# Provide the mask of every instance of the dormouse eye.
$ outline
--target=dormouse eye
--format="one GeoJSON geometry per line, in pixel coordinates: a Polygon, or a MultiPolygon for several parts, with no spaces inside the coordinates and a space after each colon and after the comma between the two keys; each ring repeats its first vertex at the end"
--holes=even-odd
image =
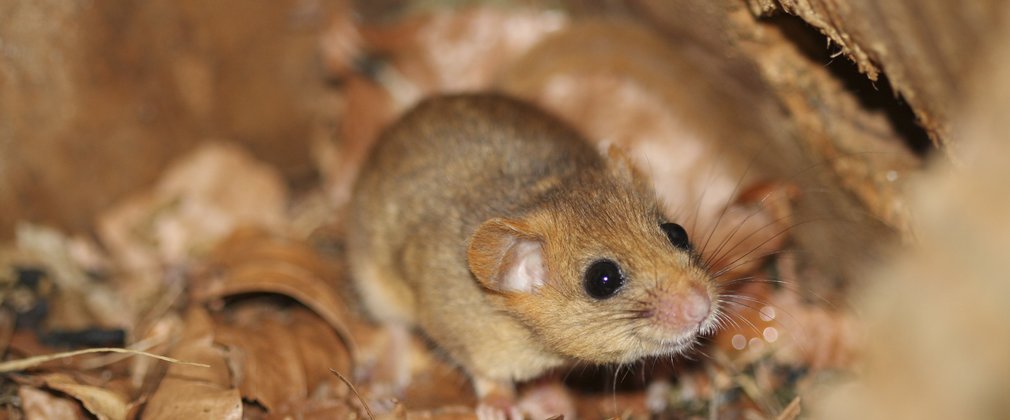
{"type": "Polygon", "coordinates": [[[613,261],[604,259],[593,262],[585,272],[584,287],[587,293],[592,297],[596,299],[606,299],[615,295],[618,289],[626,282],[617,264],[613,261]]]}
{"type": "Polygon", "coordinates": [[[692,247],[689,241],[687,233],[683,227],[675,223],[662,223],[660,226],[667,236],[673,246],[684,251],[691,251],[692,247]]]}

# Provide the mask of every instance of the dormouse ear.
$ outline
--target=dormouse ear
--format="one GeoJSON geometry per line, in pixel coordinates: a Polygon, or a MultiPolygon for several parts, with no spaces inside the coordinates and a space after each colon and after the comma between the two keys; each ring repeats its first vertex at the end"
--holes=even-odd
{"type": "Polygon", "coordinates": [[[471,237],[469,242],[467,256],[469,268],[482,285],[490,289],[502,292],[533,292],[545,283],[547,272],[543,255],[542,241],[536,235],[530,232],[528,226],[522,221],[493,218],[482,223],[471,237]]]}
{"type": "Polygon", "coordinates": [[[649,184],[645,175],[641,173],[635,165],[632,159],[624,149],[616,145],[612,144],[607,147],[607,156],[609,171],[616,177],[629,183],[637,185],[640,187],[647,187],[649,184]]]}

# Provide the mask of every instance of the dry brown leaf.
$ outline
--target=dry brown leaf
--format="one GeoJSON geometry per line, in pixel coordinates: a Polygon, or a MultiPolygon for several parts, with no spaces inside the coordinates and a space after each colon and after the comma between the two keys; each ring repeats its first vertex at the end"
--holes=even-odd
{"type": "Polygon", "coordinates": [[[278,419],[288,419],[295,418],[309,420],[350,419],[353,418],[363,419],[368,417],[362,417],[359,411],[350,405],[346,400],[330,400],[321,401],[311,400],[300,403],[297,410],[272,414],[269,418],[278,419]]]}
{"type": "Polygon", "coordinates": [[[223,350],[213,344],[213,332],[210,318],[201,307],[191,307],[187,313],[184,333],[179,343],[172,351],[173,356],[208,364],[211,368],[200,368],[183,365],[171,365],[144,408],[144,418],[158,419],[203,418],[240,419],[242,414],[242,405],[240,393],[232,385],[232,379],[223,350]]]}
{"type": "MultiPolygon", "coordinates": [[[[131,331],[131,348],[148,351],[159,354],[169,354],[173,347],[180,342],[184,329],[182,314],[178,312],[178,308],[171,308],[167,307],[154,309],[151,313],[159,314],[151,317],[152,321],[141,322],[138,327],[131,331]]],[[[129,366],[129,380],[132,387],[146,395],[153,391],[170,365],[151,358],[131,358],[129,366]]],[[[113,354],[103,357],[95,357],[80,366],[85,369],[94,369],[103,367],[127,358],[126,355],[113,354]]],[[[165,296],[165,300],[178,301],[174,296],[165,296]]],[[[208,364],[207,370],[214,368],[208,364]]]]}
{"type": "Polygon", "coordinates": [[[215,326],[216,342],[227,348],[235,380],[244,398],[256,401],[272,415],[283,413],[298,415],[305,401],[330,402],[344,401],[348,391],[339,379],[329,374],[329,369],[350,370],[350,357],[340,353],[340,340],[327,323],[311,312],[301,307],[285,309],[260,301],[254,300],[230,305],[215,326]]]}
{"type": "MultiPolygon", "coordinates": [[[[488,87],[501,69],[547,35],[565,26],[568,17],[558,11],[523,8],[506,8],[487,6],[457,10],[443,9],[421,18],[425,22],[406,38],[403,47],[393,59],[406,78],[422,86],[421,91],[425,92],[474,90],[488,87]]],[[[366,31],[366,39],[374,45],[380,45],[387,41],[380,39],[384,34],[366,31]]]]}
{"type": "Polygon", "coordinates": [[[354,353],[353,339],[346,324],[348,317],[346,305],[333,286],[338,276],[337,271],[308,247],[295,241],[286,241],[241,230],[231,239],[222,244],[208,263],[203,275],[192,281],[192,295],[195,301],[202,302],[240,294],[259,292],[275,293],[291,297],[315,311],[333,327],[345,342],[350,352],[354,353]]]}
{"type": "Polygon", "coordinates": [[[131,408],[126,396],[118,394],[103,387],[83,384],[67,374],[59,373],[38,375],[35,379],[41,382],[48,388],[59,391],[79,401],[90,413],[103,420],[121,420],[125,419],[131,408]]]}
{"type": "Polygon", "coordinates": [[[287,196],[286,186],[277,171],[254,159],[249,153],[234,145],[223,143],[208,142],[171,165],[154,188],[120,202],[101,215],[98,221],[98,235],[116,263],[126,273],[117,290],[123,297],[122,304],[108,306],[128,320],[128,326],[141,328],[157,321],[175,302],[178,292],[182,290],[181,278],[168,269],[184,268],[188,263],[238,226],[251,225],[267,229],[279,229],[283,226],[287,196]]]}
{"type": "Polygon", "coordinates": [[[205,142],[196,150],[174,162],[166,171],[153,189],[118,203],[100,217],[98,223],[99,236],[120,264],[130,271],[144,271],[186,262],[192,256],[207,249],[238,226],[250,225],[276,229],[283,225],[287,195],[285,184],[277,171],[253,158],[249,153],[237,146],[227,143],[205,142]]]}
{"type": "Polygon", "coordinates": [[[167,379],[173,377],[198,382],[204,382],[226,388],[232,386],[232,376],[229,370],[224,350],[214,344],[214,326],[208,313],[200,307],[192,307],[187,312],[183,336],[171,353],[174,357],[179,357],[209,365],[209,368],[201,368],[184,365],[170,365],[166,375],[167,379]]]}
{"type": "Polygon", "coordinates": [[[241,398],[238,390],[233,388],[223,388],[213,384],[168,377],[161,382],[158,392],[162,395],[157,398],[152,398],[147,404],[143,412],[143,418],[151,420],[201,419],[237,420],[242,418],[243,408],[241,398]]]}
{"type": "Polygon", "coordinates": [[[454,406],[446,406],[433,409],[407,410],[403,405],[398,405],[391,415],[377,417],[380,419],[395,419],[418,420],[478,420],[472,407],[454,406]]]}
{"type": "Polygon", "coordinates": [[[346,396],[348,390],[343,381],[339,381],[330,374],[330,369],[342,372],[353,372],[353,364],[349,353],[339,350],[344,345],[339,336],[335,334],[331,327],[314,313],[303,311],[293,311],[290,315],[292,341],[303,344],[296,346],[301,364],[306,377],[306,382],[310,390],[317,390],[309,396],[326,395],[346,396]]]}
{"type": "Polygon", "coordinates": [[[235,231],[220,243],[207,258],[207,263],[225,268],[239,266],[244,263],[255,261],[269,261],[294,265],[310,271],[313,275],[321,277],[321,281],[328,284],[333,284],[337,278],[335,263],[324,259],[314,250],[304,242],[297,240],[269,234],[261,230],[252,228],[243,228],[235,231]]]}
{"type": "MultiPolygon", "coordinates": [[[[321,416],[354,411],[346,402],[347,388],[329,373],[329,368],[352,372],[346,309],[334,287],[338,272],[334,266],[301,242],[275,237],[255,229],[239,229],[219,245],[192,280],[191,289],[194,302],[205,303],[241,294],[272,293],[290,297],[310,308],[294,307],[284,308],[267,299],[243,300],[222,308],[212,325],[201,315],[189,323],[205,335],[189,338],[195,350],[226,352],[217,354],[226,358],[230,371],[222,371],[214,382],[239,389],[242,397],[258,403],[269,416],[321,416]],[[220,383],[226,373],[228,383],[220,383]]],[[[183,342],[173,354],[183,354],[187,346],[183,342]]]]}
{"type": "Polygon", "coordinates": [[[18,388],[18,396],[21,400],[21,405],[22,411],[26,419],[31,420],[66,419],[81,419],[85,418],[84,413],[79,402],[67,397],[57,396],[52,393],[30,386],[23,385],[18,388]]]}
{"type": "Polygon", "coordinates": [[[228,318],[237,318],[237,321],[225,322],[217,321],[215,328],[215,341],[227,349],[227,354],[233,369],[234,381],[244,398],[255,401],[271,412],[281,409],[282,405],[305,399],[308,393],[308,387],[304,372],[300,363],[298,351],[288,332],[291,325],[277,318],[282,316],[279,309],[265,304],[252,307],[252,303],[247,303],[238,308],[229,306],[228,310],[234,313],[228,318]]]}

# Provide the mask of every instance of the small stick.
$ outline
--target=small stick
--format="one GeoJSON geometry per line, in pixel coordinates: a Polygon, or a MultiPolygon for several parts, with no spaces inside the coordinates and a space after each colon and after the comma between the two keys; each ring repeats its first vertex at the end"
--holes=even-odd
{"type": "Polygon", "coordinates": [[[340,373],[334,369],[331,368],[330,371],[334,374],[346,384],[354,394],[362,405],[368,415],[369,419],[374,420],[375,418],[367,403],[359,393],[354,385],[346,378],[340,373]]]}
{"type": "Polygon", "coordinates": [[[187,362],[151,353],[141,351],[122,348],[92,348],[86,349],[31,357],[15,360],[0,363],[0,373],[6,373],[25,370],[49,361],[72,357],[85,354],[106,352],[119,353],[125,353],[150,357],[172,363],[186,365],[202,367],[210,367],[210,365],[201,363],[187,362]]]}

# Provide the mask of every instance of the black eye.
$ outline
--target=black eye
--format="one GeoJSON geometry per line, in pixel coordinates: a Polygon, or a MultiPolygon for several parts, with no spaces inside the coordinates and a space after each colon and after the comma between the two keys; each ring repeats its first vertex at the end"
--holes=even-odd
{"type": "Polygon", "coordinates": [[[612,297],[623,284],[625,280],[618,266],[614,261],[608,260],[597,260],[585,271],[584,287],[587,293],[592,297],[596,299],[606,299],[612,297]]]}
{"type": "Polygon", "coordinates": [[[664,223],[660,225],[661,229],[665,232],[672,245],[684,251],[691,251],[692,247],[689,241],[687,233],[683,227],[675,223],[664,223]]]}

